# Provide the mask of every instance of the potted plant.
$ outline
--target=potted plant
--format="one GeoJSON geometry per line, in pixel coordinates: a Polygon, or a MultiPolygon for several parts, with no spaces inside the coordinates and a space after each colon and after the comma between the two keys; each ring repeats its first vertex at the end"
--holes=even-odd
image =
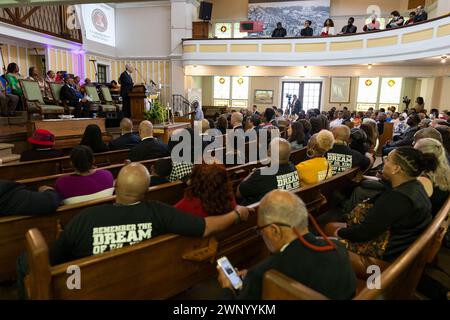
{"type": "Polygon", "coordinates": [[[168,117],[167,110],[163,108],[159,100],[155,100],[149,111],[144,111],[144,118],[147,120],[151,121],[153,124],[164,123],[167,121],[168,117]]]}

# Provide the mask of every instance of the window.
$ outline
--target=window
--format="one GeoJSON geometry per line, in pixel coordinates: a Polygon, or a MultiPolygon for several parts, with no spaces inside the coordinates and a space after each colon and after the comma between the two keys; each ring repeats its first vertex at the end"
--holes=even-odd
{"type": "Polygon", "coordinates": [[[97,64],[97,82],[100,83],[106,83],[107,81],[107,65],[97,64]]]}
{"type": "Polygon", "coordinates": [[[214,24],[214,36],[218,38],[242,38],[246,37],[249,33],[241,33],[240,30],[240,22],[218,22],[214,24]]]}
{"type": "Polygon", "coordinates": [[[371,107],[375,109],[383,108],[387,109],[387,107],[394,106],[398,108],[400,104],[401,95],[403,80],[403,78],[395,77],[386,77],[382,78],[359,78],[357,101],[357,111],[365,111],[371,107]]]}
{"type": "Polygon", "coordinates": [[[237,77],[215,76],[214,79],[214,106],[228,106],[240,108],[247,108],[248,106],[249,77],[237,77]]]}
{"type": "Polygon", "coordinates": [[[320,109],[321,100],[322,82],[312,82],[306,81],[304,82],[297,81],[293,82],[282,82],[282,92],[281,103],[283,110],[287,111],[289,102],[292,102],[293,95],[296,95],[302,102],[302,106],[304,111],[316,108],[320,109]]]}

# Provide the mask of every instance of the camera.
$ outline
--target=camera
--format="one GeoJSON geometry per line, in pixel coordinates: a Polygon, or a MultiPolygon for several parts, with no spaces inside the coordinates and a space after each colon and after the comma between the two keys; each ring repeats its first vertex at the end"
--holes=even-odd
{"type": "Polygon", "coordinates": [[[292,94],[286,94],[286,98],[291,99],[292,98],[292,94]]]}

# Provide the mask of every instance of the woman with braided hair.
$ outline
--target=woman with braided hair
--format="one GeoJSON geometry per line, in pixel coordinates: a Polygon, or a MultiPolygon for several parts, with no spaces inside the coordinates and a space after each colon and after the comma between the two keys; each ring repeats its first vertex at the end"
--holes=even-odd
{"type": "Polygon", "coordinates": [[[328,234],[340,237],[346,241],[353,267],[359,276],[367,275],[366,270],[369,265],[375,264],[383,268],[404,252],[422,233],[427,227],[432,219],[431,211],[432,207],[430,200],[422,184],[417,178],[424,173],[436,170],[438,163],[435,154],[425,153],[411,147],[401,147],[389,153],[385,161],[382,177],[392,185],[392,189],[387,190],[365,201],[354,208],[347,220],[347,224],[330,224],[325,228],[328,234]]]}

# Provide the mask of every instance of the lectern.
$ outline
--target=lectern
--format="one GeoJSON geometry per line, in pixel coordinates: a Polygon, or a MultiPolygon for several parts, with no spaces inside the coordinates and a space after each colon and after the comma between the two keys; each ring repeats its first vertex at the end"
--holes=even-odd
{"type": "Polygon", "coordinates": [[[135,85],[129,94],[130,99],[131,113],[131,117],[134,123],[138,123],[144,120],[145,103],[146,93],[146,89],[144,85],[135,85]]]}

